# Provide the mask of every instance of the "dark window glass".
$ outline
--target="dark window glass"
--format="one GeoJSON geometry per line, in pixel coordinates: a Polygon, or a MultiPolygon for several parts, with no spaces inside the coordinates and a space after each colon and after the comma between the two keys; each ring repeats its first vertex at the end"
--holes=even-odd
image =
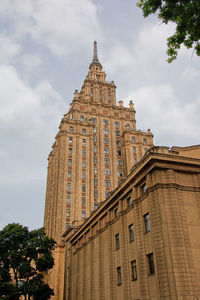
{"type": "Polygon", "coordinates": [[[96,210],[98,207],[98,203],[96,201],[94,204],[94,209],[96,210]]]}
{"type": "Polygon", "coordinates": [[[111,185],[110,180],[105,180],[105,185],[106,187],[110,187],[111,185]]]}
{"type": "Polygon", "coordinates": [[[68,178],[71,178],[71,170],[68,170],[68,178]]]}
{"type": "Polygon", "coordinates": [[[133,282],[134,281],[137,280],[137,271],[136,264],[136,260],[135,260],[131,262],[132,277],[133,282]]]}
{"type": "Polygon", "coordinates": [[[141,186],[142,193],[143,195],[146,191],[146,184],[144,184],[141,186]]]}
{"type": "Polygon", "coordinates": [[[132,201],[131,197],[128,197],[127,200],[127,205],[130,206],[132,202],[132,201]]]}
{"type": "Polygon", "coordinates": [[[96,178],[94,178],[94,186],[98,186],[98,179],[96,178]]]}
{"type": "Polygon", "coordinates": [[[148,262],[149,266],[149,274],[154,274],[155,272],[154,266],[153,253],[151,253],[147,255],[148,262]]]}
{"type": "Polygon", "coordinates": [[[71,137],[69,137],[69,143],[72,143],[73,142],[73,138],[71,137]]]}
{"type": "Polygon", "coordinates": [[[144,215],[145,226],[145,230],[146,232],[150,232],[150,218],[149,213],[148,213],[144,215]]]}
{"type": "Polygon", "coordinates": [[[86,150],[82,150],[82,156],[84,156],[85,158],[86,154],[86,150]]]}
{"type": "Polygon", "coordinates": [[[130,242],[134,241],[134,228],[132,223],[130,226],[129,224],[129,236],[130,242]]]}
{"type": "Polygon", "coordinates": [[[85,210],[82,210],[82,218],[85,218],[85,210]]]}
{"type": "Polygon", "coordinates": [[[121,267],[117,267],[117,284],[120,285],[122,284],[122,278],[121,271],[121,267]]]}
{"type": "Polygon", "coordinates": [[[85,192],[86,191],[86,187],[83,183],[82,188],[82,192],[85,192]]]}
{"type": "Polygon", "coordinates": [[[104,148],[104,152],[105,154],[109,154],[109,148],[104,148]]]}
{"type": "Polygon", "coordinates": [[[104,119],[103,122],[104,125],[108,125],[108,120],[104,119]]]}
{"type": "Polygon", "coordinates": [[[82,129],[82,134],[85,135],[86,135],[86,129],[82,129]]]}
{"type": "Polygon", "coordinates": [[[109,139],[108,138],[104,138],[104,144],[109,144],[109,139]]]}
{"type": "Polygon", "coordinates": [[[67,190],[71,190],[71,183],[68,183],[67,186],[67,190]]]}
{"type": "Polygon", "coordinates": [[[114,214],[116,218],[119,214],[118,209],[117,207],[114,211],[114,214]]]}
{"type": "Polygon", "coordinates": [[[70,210],[68,208],[66,211],[66,217],[70,217],[70,210]]]}
{"type": "Polygon", "coordinates": [[[82,145],[85,146],[86,144],[86,140],[84,138],[82,141],[82,145]]]}
{"type": "Polygon", "coordinates": [[[84,159],[82,162],[82,167],[85,168],[86,166],[86,161],[84,159]]]}
{"type": "Polygon", "coordinates": [[[116,245],[116,250],[120,249],[120,244],[119,237],[119,233],[115,235],[116,245]]]}
{"type": "Polygon", "coordinates": [[[98,196],[98,190],[94,190],[94,197],[97,198],[98,196]]]}
{"type": "Polygon", "coordinates": [[[69,131],[71,133],[73,133],[73,127],[70,126],[69,131]]]}
{"type": "Polygon", "coordinates": [[[69,148],[69,153],[67,154],[72,155],[72,148],[69,148]]]}
{"type": "Polygon", "coordinates": [[[69,195],[67,195],[67,203],[70,204],[71,200],[71,196],[69,195]]]}

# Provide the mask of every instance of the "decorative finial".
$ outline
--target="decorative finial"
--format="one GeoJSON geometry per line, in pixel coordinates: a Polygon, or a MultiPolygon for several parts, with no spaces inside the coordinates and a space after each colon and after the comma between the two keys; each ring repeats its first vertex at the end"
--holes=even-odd
{"type": "Polygon", "coordinates": [[[98,57],[97,54],[97,43],[98,42],[94,41],[94,52],[93,59],[92,63],[99,63],[98,57]]]}

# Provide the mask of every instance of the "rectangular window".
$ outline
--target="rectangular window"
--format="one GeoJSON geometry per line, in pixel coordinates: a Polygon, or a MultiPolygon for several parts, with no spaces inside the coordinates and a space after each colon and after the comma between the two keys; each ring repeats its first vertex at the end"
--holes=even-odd
{"type": "Polygon", "coordinates": [[[85,210],[82,210],[82,218],[85,218],[85,210]]]}
{"type": "Polygon", "coordinates": [[[120,131],[116,130],[115,133],[116,136],[120,136],[120,131]]]}
{"type": "Polygon", "coordinates": [[[144,184],[141,186],[142,193],[143,195],[146,191],[146,184],[144,184]]]}
{"type": "Polygon", "coordinates": [[[106,199],[109,195],[109,192],[105,192],[105,197],[106,199]]]}
{"type": "Polygon", "coordinates": [[[117,121],[115,121],[114,125],[115,123],[115,127],[119,127],[120,123],[117,121]]]}
{"type": "Polygon", "coordinates": [[[128,129],[130,129],[130,124],[128,123],[124,126],[128,129]]]}
{"type": "Polygon", "coordinates": [[[85,120],[84,119],[83,115],[81,115],[80,118],[81,121],[85,120]]]}
{"type": "Polygon", "coordinates": [[[130,242],[134,241],[134,228],[132,223],[131,225],[129,225],[128,229],[129,227],[129,238],[130,242]]]}
{"type": "Polygon", "coordinates": [[[108,135],[109,134],[108,129],[104,128],[103,130],[104,134],[108,135]]]}
{"type": "Polygon", "coordinates": [[[73,133],[73,127],[70,126],[69,128],[69,132],[72,133],[73,133]]]}
{"type": "Polygon", "coordinates": [[[98,196],[98,190],[94,190],[94,197],[97,198],[98,196]]]}
{"type": "Polygon", "coordinates": [[[103,122],[104,125],[108,125],[108,120],[104,119],[103,122]]]}
{"type": "Polygon", "coordinates": [[[117,150],[116,152],[117,156],[121,156],[121,150],[117,150]]]}
{"type": "Polygon", "coordinates": [[[149,232],[150,232],[150,218],[149,213],[148,213],[144,215],[145,229],[146,233],[149,232]]]}
{"type": "Polygon", "coordinates": [[[104,154],[109,154],[109,148],[104,148],[104,154]]]}
{"type": "Polygon", "coordinates": [[[117,170],[117,175],[118,177],[122,177],[122,171],[121,170],[117,170]]]}
{"type": "Polygon", "coordinates": [[[69,195],[67,195],[67,203],[70,204],[71,200],[71,196],[69,195]]]}
{"type": "Polygon", "coordinates": [[[133,146],[133,153],[136,153],[136,148],[137,147],[133,146]]]}
{"type": "Polygon", "coordinates": [[[104,144],[109,144],[109,139],[108,138],[104,138],[104,144]]]}
{"type": "Polygon", "coordinates": [[[120,244],[119,237],[119,233],[115,235],[116,246],[116,250],[120,249],[120,244]]]}
{"type": "Polygon", "coordinates": [[[71,170],[68,170],[68,178],[71,178],[71,170]]]}
{"type": "Polygon", "coordinates": [[[120,140],[116,140],[116,145],[119,146],[120,146],[120,140]]]}
{"type": "Polygon", "coordinates": [[[127,199],[127,204],[129,207],[132,203],[132,199],[133,198],[129,197],[127,199]]]}
{"type": "Polygon", "coordinates": [[[154,266],[153,253],[151,253],[147,255],[148,262],[149,268],[149,274],[154,274],[155,272],[154,266]]]}
{"type": "Polygon", "coordinates": [[[105,185],[106,187],[110,187],[111,185],[111,184],[110,180],[105,180],[105,185]]]}
{"type": "Polygon", "coordinates": [[[119,214],[118,209],[117,207],[114,211],[114,214],[116,218],[119,214]]]}
{"type": "Polygon", "coordinates": [[[86,192],[86,187],[83,183],[82,188],[82,192],[86,192]]]}
{"type": "Polygon", "coordinates": [[[71,189],[71,183],[68,183],[67,186],[67,190],[70,191],[71,189]]]}
{"type": "Polygon", "coordinates": [[[97,129],[98,128],[94,127],[93,132],[96,133],[97,133],[97,129]]]}
{"type": "Polygon", "coordinates": [[[66,217],[70,217],[70,210],[68,208],[66,211],[66,217]]]}
{"type": "Polygon", "coordinates": [[[82,145],[85,146],[86,144],[86,139],[83,139],[82,141],[82,145]]]}
{"type": "Polygon", "coordinates": [[[97,174],[98,172],[98,170],[95,166],[94,170],[94,174],[97,174]]]}
{"type": "Polygon", "coordinates": [[[85,158],[86,154],[86,150],[82,150],[82,156],[84,156],[85,158]]]}
{"type": "Polygon", "coordinates": [[[97,119],[93,117],[92,120],[93,123],[96,123],[97,121],[97,119]]]}
{"type": "Polygon", "coordinates": [[[71,137],[69,137],[69,143],[72,143],[73,142],[73,138],[71,137]]]}
{"type": "Polygon", "coordinates": [[[69,148],[69,150],[68,154],[71,155],[72,155],[72,148],[69,148]]]}
{"type": "Polygon", "coordinates": [[[135,141],[135,137],[131,137],[133,138],[131,139],[134,144],[135,141]]]}
{"type": "Polygon", "coordinates": [[[122,161],[121,160],[117,160],[117,165],[120,166],[122,165],[122,161]]]}
{"type": "Polygon", "coordinates": [[[86,135],[86,129],[82,129],[82,134],[85,135],[86,135]]]}
{"type": "Polygon", "coordinates": [[[131,262],[132,277],[133,282],[134,281],[137,280],[137,271],[136,264],[136,260],[135,260],[131,262]]]}
{"type": "Polygon", "coordinates": [[[86,166],[86,161],[84,159],[82,162],[82,167],[85,168],[86,166]]]}
{"type": "Polygon", "coordinates": [[[86,173],[84,171],[82,174],[82,178],[83,180],[86,179],[86,173]]]}
{"type": "Polygon", "coordinates": [[[94,186],[98,186],[98,179],[96,178],[94,178],[94,186]]]}
{"type": "Polygon", "coordinates": [[[105,165],[109,165],[110,161],[109,158],[105,158],[104,161],[105,165]]]}
{"type": "Polygon", "coordinates": [[[137,164],[137,158],[138,157],[134,156],[134,164],[137,164]]]}
{"type": "Polygon", "coordinates": [[[144,139],[144,143],[146,146],[147,142],[146,138],[144,138],[144,139]]]}
{"type": "Polygon", "coordinates": [[[97,141],[97,137],[95,135],[93,139],[94,143],[98,142],[97,141]]]}
{"type": "Polygon", "coordinates": [[[97,157],[95,155],[94,160],[95,165],[98,161],[97,157]]]}
{"type": "Polygon", "coordinates": [[[82,205],[85,205],[85,197],[82,197],[82,205]]]}
{"type": "Polygon", "coordinates": [[[70,223],[66,223],[66,228],[67,230],[70,226],[70,223]]]}
{"type": "Polygon", "coordinates": [[[117,267],[117,284],[120,285],[122,284],[122,278],[121,271],[121,267],[117,267]]]}
{"type": "Polygon", "coordinates": [[[94,147],[94,153],[98,152],[97,151],[97,147],[95,145],[94,147]]]}
{"type": "Polygon", "coordinates": [[[96,202],[94,202],[94,209],[96,210],[98,207],[98,203],[96,202]]]}
{"type": "Polygon", "coordinates": [[[110,175],[110,169],[105,169],[105,175],[110,175]]]}

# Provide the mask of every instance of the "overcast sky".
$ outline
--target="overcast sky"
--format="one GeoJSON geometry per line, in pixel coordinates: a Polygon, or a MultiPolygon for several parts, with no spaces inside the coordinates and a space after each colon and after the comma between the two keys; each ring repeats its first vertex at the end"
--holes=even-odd
{"type": "Polygon", "coordinates": [[[135,103],[137,125],[138,129],[146,129],[150,128],[154,135],[154,144],[159,145],[178,145],[183,146],[199,144],[200,132],[199,112],[200,108],[200,60],[192,50],[181,49],[178,60],[171,64],[166,63],[166,38],[175,31],[173,24],[162,25],[154,15],[144,20],[141,11],[133,0],[16,0],[1,0],[0,11],[0,130],[1,134],[0,153],[0,184],[1,196],[0,219],[0,230],[9,223],[17,222],[32,229],[41,227],[43,223],[46,184],[47,158],[56,135],[61,118],[68,110],[75,89],[80,90],[92,59],[94,39],[98,41],[98,55],[106,73],[108,82],[113,80],[117,87],[117,100],[123,100],[126,107],[131,99],[135,103]]]}

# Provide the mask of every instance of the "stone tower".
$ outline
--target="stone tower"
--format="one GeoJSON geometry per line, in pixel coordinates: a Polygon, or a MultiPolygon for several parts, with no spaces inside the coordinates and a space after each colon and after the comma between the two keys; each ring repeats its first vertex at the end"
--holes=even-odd
{"type": "Polygon", "coordinates": [[[115,91],[116,87],[113,81],[110,82],[106,81],[106,75],[98,59],[97,52],[97,43],[94,41],[94,49],[93,60],[89,67],[89,71],[85,79],[80,92],[75,90],[74,97],[68,112],[64,116],[62,120],[48,159],[48,170],[44,224],[47,234],[52,237],[57,241],[60,241],[62,235],[67,228],[71,225],[79,225],[90,215],[93,210],[97,208],[99,203],[105,200],[109,193],[119,185],[121,180],[128,175],[131,168],[143,157],[145,153],[153,144],[153,136],[150,130],[144,132],[136,129],[135,110],[131,100],[128,108],[123,106],[123,101],[119,101],[119,105],[116,105],[116,95],[115,91]]]}

